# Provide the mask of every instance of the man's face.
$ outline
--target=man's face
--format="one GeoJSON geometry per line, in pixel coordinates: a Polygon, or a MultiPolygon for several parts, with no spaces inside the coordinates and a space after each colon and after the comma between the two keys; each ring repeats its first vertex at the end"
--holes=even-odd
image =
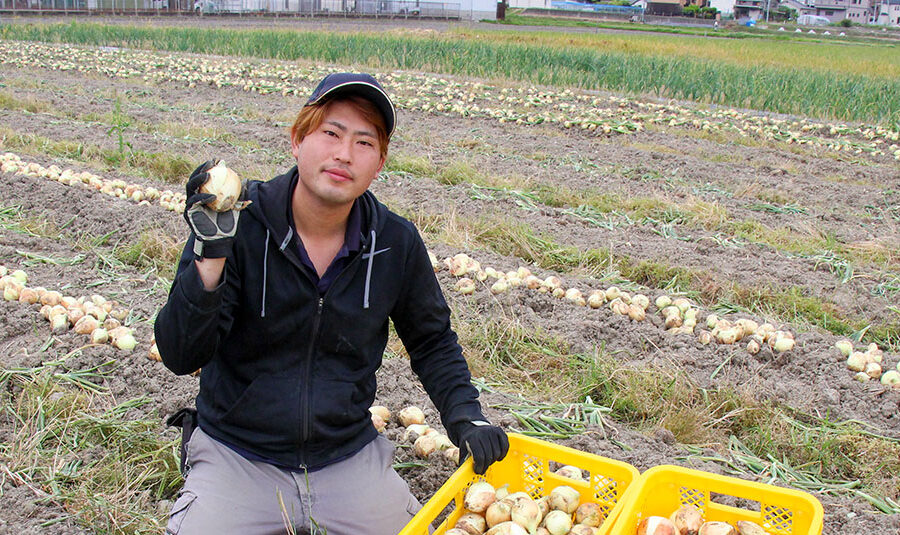
{"type": "Polygon", "coordinates": [[[295,194],[312,196],[312,200],[331,206],[345,205],[352,202],[364,192],[381,170],[384,164],[375,128],[352,103],[345,101],[335,101],[328,105],[322,123],[299,143],[292,142],[292,152],[298,164],[299,180],[295,194]]]}

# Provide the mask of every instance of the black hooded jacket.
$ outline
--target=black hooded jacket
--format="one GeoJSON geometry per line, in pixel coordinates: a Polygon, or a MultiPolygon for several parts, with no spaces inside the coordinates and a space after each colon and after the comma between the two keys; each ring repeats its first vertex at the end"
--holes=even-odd
{"type": "Polygon", "coordinates": [[[457,442],[456,429],[464,422],[484,419],[456,334],[451,330],[449,310],[416,227],[390,211],[368,191],[362,195],[362,247],[320,299],[312,273],[301,262],[288,208],[297,179],[296,168],[267,182],[251,181],[247,192],[252,204],[241,213],[232,257],[227,260],[223,281],[213,292],[205,291],[194,262],[192,237],[185,246],[167,302],[156,317],[155,338],[165,366],[180,376],[202,368],[197,405],[200,426],[211,436],[285,466],[316,469],[354,453],[377,436],[368,411],[376,395],[376,376],[388,338],[389,317],[410,356],[410,363],[439,412],[452,441],[457,442]]]}

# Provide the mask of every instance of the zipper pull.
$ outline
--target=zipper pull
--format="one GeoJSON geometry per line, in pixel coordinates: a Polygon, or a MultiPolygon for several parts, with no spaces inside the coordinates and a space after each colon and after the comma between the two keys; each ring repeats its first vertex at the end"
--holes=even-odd
{"type": "Polygon", "coordinates": [[[318,301],[317,314],[321,314],[322,310],[323,310],[324,298],[325,297],[320,297],[318,301]]]}

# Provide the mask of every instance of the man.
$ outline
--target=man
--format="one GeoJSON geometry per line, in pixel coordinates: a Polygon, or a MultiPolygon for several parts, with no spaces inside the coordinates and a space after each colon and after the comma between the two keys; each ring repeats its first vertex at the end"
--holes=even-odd
{"type": "Polygon", "coordinates": [[[200,166],[188,180],[185,218],[192,231],[184,250],[167,303],[159,312],[154,329],[164,365],[178,375],[202,368],[197,405],[199,427],[184,444],[186,482],[169,518],[168,534],[283,534],[288,523],[299,533],[396,535],[421,506],[392,467],[393,446],[373,428],[368,410],[376,394],[375,373],[381,363],[391,319],[410,356],[410,363],[437,408],[451,440],[472,456],[478,473],[505,456],[509,445],[504,431],[486,422],[466,364],[449,321],[449,311],[416,228],[378,202],[368,188],[383,167],[396,120],[394,106],[375,78],[365,74],[337,73],[323,79],[297,117],[290,134],[296,168],[270,181],[247,183],[243,198],[251,203],[242,211],[215,213],[205,206],[215,196],[197,192],[215,161],[200,166]]]}

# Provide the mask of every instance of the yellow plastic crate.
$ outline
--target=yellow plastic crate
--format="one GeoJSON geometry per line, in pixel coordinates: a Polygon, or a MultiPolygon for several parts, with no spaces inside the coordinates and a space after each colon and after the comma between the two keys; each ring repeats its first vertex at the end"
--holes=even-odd
{"type": "Polygon", "coordinates": [[[606,514],[606,519],[601,527],[611,523],[620,510],[621,500],[630,484],[639,477],[639,471],[628,463],[598,456],[522,435],[509,433],[510,450],[503,460],[493,464],[482,477],[474,473],[472,460],[468,459],[432,497],[402,531],[398,535],[428,535],[428,528],[448,506],[455,501],[455,508],[434,531],[434,535],[440,535],[453,526],[464,512],[463,503],[465,492],[472,483],[484,480],[496,487],[508,484],[510,492],[525,491],[535,498],[549,494],[555,487],[566,484],[580,490],[583,501],[592,501],[600,505],[606,514]],[[550,462],[576,466],[590,473],[589,482],[580,482],[553,474],[550,462]]]}
{"type": "Polygon", "coordinates": [[[823,527],[823,507],[817,499],[808,493],[676,466],[660,465],[647,470],[640,477],[629,489],[627,495],[622,499],[623,507],[607,535],[634,535],[639,521],[646,516],[668,516],[683,505],[692,505],[702,510],[705,521],[723,521],[733,524],[739,520],[748,520],[761,525],[769,535],[820,535],[823,527]],[[729,501],[741,506],[724,505],[722,501],[729,501]]]}

